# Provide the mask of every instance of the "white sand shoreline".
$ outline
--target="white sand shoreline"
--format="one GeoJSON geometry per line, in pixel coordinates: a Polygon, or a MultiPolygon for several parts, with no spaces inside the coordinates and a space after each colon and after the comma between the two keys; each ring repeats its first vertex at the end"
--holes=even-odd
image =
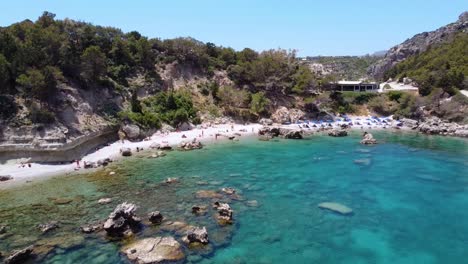
{"type": "MultiPolygon", "coordinates": [[[[235,124],[224,124],[205,128],[195,128],[189,131],[177,132],[172,132],[166,135],[158,133],[154,134],[149,140],[136,142],[131,142],[126,140],[122,143],[121,141],[114,142],[95,151],[84,156],[80,162],[81,168],[77,170],[77,163],[57,164],[51,164],[31,163],[31,167],[21,167],[18,160],[11,160],[4,164],[0,165],[0,175],[10,175],[14,179],[0,183],[0,189],[6,188],[31,181],[40,178],[46,178],[59,175],[66,175],[93,172],[88,169],[83,169],[83,162],[96,162],[103,159],[110,158],[113,160],[121,159],[120,148],[130,148],[134,153],[137,147],[146,151],[152,143],[165,143],[174,147],[178,146],[181,142],[190,141],[196,138],[203,143],[215,142],[215,134],[229,134],[238,133],[243,136],[256,135],[263,126],[259,124],[251,124],[247,125],[235,124]],[[183,134],[187,138],[182,138],[183,134]]],[[[363,129],[367,130],[384,129],[384,125],[372,123],[372,126],[364,125],[356,125],[356,123],[360,123],[368,117],[354,117],[349,117],[354,124],[351,129],[363,129]]],[[[302,129],[306,131],[316,132],[320,128],[321,124],[316,124],[315,128],[310,122],[307,129],[303,124],[280,125],[280,127],[291,129],[302,129]]],[[[351,122],[349,121],[333,122],[333,127],[337,128],[342,124],[351,122]]],[[[218,140],[226,140],[226,137],[218,137],[218,140]]],[[[328,126],[328,123],[324,123],[323,126],[328,126]]],[[[391,124],[386,126],[390,128],[391,124]]]]}

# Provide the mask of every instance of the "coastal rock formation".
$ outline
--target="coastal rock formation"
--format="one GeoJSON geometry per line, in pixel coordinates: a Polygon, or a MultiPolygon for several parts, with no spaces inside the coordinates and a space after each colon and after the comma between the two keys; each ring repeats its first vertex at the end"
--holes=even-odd
{"type": "Polygon", "coordinates": [[[373,135],[367,132],[364,132],[363,137],[363,139],[359,142],[362,144],[377,144],[377,140],[373,138],[373,135]]]}
{"type": "Polygon", "coordinates": [[[273,121],[270,119],[265,118],[261,118],[259,121],[259,125],[260,124],[264,126],[268,126],[273,125],[273,121]]]}
{"type": "Polygon", "coordinates": [[[236,193],[236,190],[233,188],[229,187],[225,187],[220,190],[226,194],[231,195],[232,195],[236,193]]]}
{"type": "Polygon", "coordinates": [[[184,235],[183,241],[188,244],[192,243],[196,243],[207,244],[209,243],[208,234],[208,233],[205,227],[199,228],[201,227],[191,227],[187,232],[185,237],[184,235]]]}
{"type": "Polygon", "coordinates": [[[80,228],[81,232],[89,234],[90,233],[91,233],[102,230],[103,228],[103,223],[101,222],[99,223],[92,224],[81,226],[80,228]]]}
{"type": "Polygon", "coordinates": [[[217,199],[222,198],[222,195],[215,191],[211,190],[199,190],[201,191],[197,191],[195,195],[197,199],[198,198],[202,199],[219,198],[217,199]]]}
{"type": "Polygon", "coordinates": [[[127,139],[131,140],[135,140],[139,139],[140,135],[141,132],[139,127],[136,125],[130,124],[128,124],[124,126],[123,125],[122,130],[125,134],[127,139]]]}
{"type": "Polygon", "coordinates": [[[468,137],[468,125],[459,124],[450,122],[444,121],[437,117],[429,117],[424,120],[417,121],[410,119],[404,119],[400,120],[403,126],[407,127],[425,134],[438,135],[452,136],[463,137],[468,137]]]}
{"type": "Polygon", "coordinates": [[[207,206],[199,205],[196,205],[192,206],[192,214],[199,215],[197,216],[204,215],[205,215],[207,211],[207,206]]]}
{"type": "Polygon", "coordinates": [[[154,238],[146,238],[132,243],[126,246],[121,250],[127,257],[131,261],[138,264],[145,264],[162,263],[182,260],[185,256],[183,252],[180,244],[172,237],[156,237],[154,238]]]}
{"type": "Polygon", "coordinates": [[[118,236],[122,236],[126,232],[138,226],[141,220],[135,215],[136,205],[131,203],[123,203],[118,205],[110,215],[104,224],[104,230],[110,235],[118,236]]]}
{"type": "Polygon", "coordinates": [[[4,260],[4,263],[7,264],[19,264],[24,263],[29,259],[33,257],[33,246],[30,246],[23,249],[14,251],[13,251],[11,255],[4,260]]]}
{"type": "Polygon", "coordinates": [[[348,135],[347,131],[345,130],[338,130],[334,129],[330,131],[329,131],[328,135],[334,137],[343,137],[348,135]]]}
{"type": "Polygon", "coordinates": [[[289,139],[302,139],[303,137],[303,131],[301,130],[273,127],[264,127],[259,130],[258,134],[260,138],[270,139],[275,137],[279,137],[280,136],[289,139]]]}
{"type": "Polygon", "coordinates": [[[450,24],[431,32],[426,32],[418,34],[398,45],[393,47],[388,51],[383,59],[369,68],[369,74],[373,76],[377,79],[381,79],[386,71],[390,69],[399,62],[400,62],[413,55],[424,52],[426,50],[432,45],[448,41],[456,34],[460,32],[468,32],[468,12],[464,12],[455,23],[450,24]]]}
{"type": "Polygon", "coordinates": [[[148,216],[150,222],[154,224],[161,224],[161,223],[163,219],[163,215],[158,211],[156,211],[149,213],[148,216]]]}
{"type": "Polygon", "coordinates": [[[298,109],[289,109],[289,110],[285,107],[280,107],[272,114],[271,119],[273,122],[282,124],[283,123],[289,122],[294,123],[299,120],[303,118],[306,114],[304,112],[298,109]]]}
{"type": "Polygon", "coordinates": [[[350,208],[344,205],[338,203],[332,202],[325,202],[323,203],[318,204],[318,205],[319,208],[328,210],[344,215],[349,215],[353,213],[353,210],[350,208]]]}
{"type": "Polygon", "coordinates": [[[303,131],[301,130],[291,130],[293,131],[289,131],[284,134],[284,138],[289,139],[303,139],[303,131]]]}
{"type": "Polygon", "coordinates": [[[160,145],[159,145],[158,149],[161,150],[172,150],[172,148],[169,144],[165,143],[164,143],[160,145]]]}
{"type": "Polygon", "coordinates": [[[189,142],[183,142],[179,145],[179,149],[184,150],[188,150],[201,149],[203,146],[201,142],[195,139],[193,141],[189,142]]]}
{"type": "Polygon", "coordinates": [[[178,178],[170,177],[166,179],[165,182],[166,183],[168,184],[175,183],[179,182],[179,179],[178,178]]]}
{"type": "Polygon", "coordinates": [[[110,198],[102,198],[98,200],[98,204],[104,205],[102,204],[108,204],[112,202],[112,199],[110,198]]]}
{"type": "Polygon", "coordinates": [[[232,224],[233,218],[233,211],[230,206],[230,205],[226,203],[216,202],[213,205],[213,207],[217,210],[218,214],[217,216],[218,222],[219,224],[223,225],[228,224],[232,224]]]}

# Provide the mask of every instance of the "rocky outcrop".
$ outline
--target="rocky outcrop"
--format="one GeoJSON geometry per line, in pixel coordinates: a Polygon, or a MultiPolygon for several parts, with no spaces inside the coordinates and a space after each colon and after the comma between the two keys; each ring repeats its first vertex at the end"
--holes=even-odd
{"type": "Polygon", "coordinates": [[[217,210],[218,214],[216,217],[218,221],[219,224],[223,225],[228,224],[232,224],[233,220],[233,211],[230,206],[230,205],[226,203],[216,202],[213,205],[213,207],[217,210]]]}
{"type": "Polygon", "coordinates": [[[273,121],[270,119],[265,118],[261,118],[259,121],[259,125],[260,124],[264,126],[268,126],[273,125],[273,121]]]}
{"type": "Polygon", "coordinates": [[[188,150],[201,149],[203,146],[201,142],[195,139],[193,141],[189,142],[184,142],[180,143],[179,148],[180,150],[184,150],[186,151],[188,150]]]}
{"type": "Polygon", "coordinates": [[[40,224],[37,226],[38,228],[43,234],[55,229],[59,228],[59,223],[56,221],[51,221],[51,222],[43,224],[40,224]]]}
{"type": "Polygon", "coordinates": [[[271,119],[273,122],[282,124],[283,123],[289,122],[294,123],[303,118],[304,118],[305,114],[304,112],[298,109],[289,109],[285,107],[280,107],[272,114],[271,119]]]}
{"type": "Polygon", "coordinates": [[[148,214],[149,221],[153,224],[161,224],[161,223],[163,219],[163,215],[158,211],[155,211],[148,214]]]}
{"type": "Polygon", "coordinates": [[[5,264],[19,264],[24,263],[28,260],[33,257],[33,246],[30,246],[23,249],[14,251],[13,251],[11,255],[7,257],[4,261],[5,264]]]}
{"type": "Polygon", "coordinates": [[[264,137],[271,138],[282,136],[281,137],[289,139],[302,139],[303,137],[303,131],[301,130],[284,128],[272,127],[264,127],[260,129],[258,133],[260,137],[264,137]]]}
{"type": "Polygon", "coordinates": [[[201,227],[191,227],[187,232],[185,237],[184,235],[183,241],[188,244],[192,243],[196,243],[207,244],[209,243],[208,234],[208,233],[205,227],[199,228],[201,227]]]}
{"type": "Polygon", "coordinates": [[[118,205],[110,215],[104,224],[104,229],[109,235],[116,236],[121,236],[132,229],[138,226],[141,220],[135,215],[136,205],[134,204],[124,202],[124,203],[118,205]]]}
{"type": "Polygon", "coordinates": [[[141,264],[146,264],[163,263],[170,262],[179,261],[185,258],[181,245],[172,237],[157,237],[153,238],[146,238],[132,243],[124,247],[121,251],[126,255],[128,259],[134,263],[141,264]]]}
{"type": "Polygon", "coordinates": [[[102,198],[98,200],[98,204],[105,205],[103,204],[108,204],[112,202],[112,199],[110,198],[102,198]]]}
{"type": "Polygon", "coordinates": [[[328,135],[334,137],[343,137],[348,135],[348,134],[346,130],[338,130],[334,129],[334,130],[329,131],[328,135]]]}
{"type": "Polygon", "coordinates": [[[456,34],[460,32],[468,32],[468,12],[464,12],[456,22],[440,28],[434,31],[421,33],[416,35],[402,43],[390,49],[382,60],[370,67],[368,73],[378,79],[382,79],[384,73],[393,67],[393,66],[411,56],[425,51],[432,45],[449,41],[456,34]]]}
{"type": "Polygon", "coordinates": [[[400,120],[403,126],[407,127],[425,134],[436,135],[452,136],[463,137],[468,137],[468,125],[464,125],[445,121],[437,117],[430,117],[423,120],[419,121],[408,119],[404,119],[400,120]]]}
{"type": "Polygon", "coordinates": [[[141,131],[139,126],[132,124],[127,124],[122,127],[122,131],[124,132],[127,139],[132,140],[137,140],[139,139],[141,135],[141,131]]]}
{"type": "Polygon", "coordinates": [[[377,144],[377,140],[373,138],[373,135],[371,133],[365,132],[364,131],[363,138],[360,142],[362,144],[368,145],[371,144],[377,144]]]}
{"type": "Polygon", "coordinates": [[[125,157],[132,156],[132,152],[130,148],[122,148],[121,151],[121,155],[125,157]]]}
{"type": "Polygon", "coordinates": [[[11,180],[13,179],[13,177],[9,175],[0,175],[0,182],[11,180]]]}

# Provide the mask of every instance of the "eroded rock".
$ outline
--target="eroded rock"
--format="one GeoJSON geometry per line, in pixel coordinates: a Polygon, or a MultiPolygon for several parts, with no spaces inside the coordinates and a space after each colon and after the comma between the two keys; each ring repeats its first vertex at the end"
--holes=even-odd
{"type": "Polygon", "coordinates": [[[154,224],[161,224],[163,219],[163,215],[158,211],[155,211],[150,213],[149,212],[148,217],[150,222],[154,224]]]}
{"type": "Polygon", "coordinates": [[[194,227],[188,230],[186,235],[183,239],[184,242],[188,244],[192,243],[196,243],[207,244],[209,243],[208,234],[208,233],[205,227],[199,228],[201,227],[194,227]]]}
{"type": "Polygon", "coordinates": [[[135,215],[136,208],[137,208],[135,204],[129,203],[124,202],[124,203],[118,205],[110,215],[104,224],[104,229],[109,235],[118,236],[122,236],[126,231],[130,231],[133,228],[138,227],[141,220],[135,215]]]}

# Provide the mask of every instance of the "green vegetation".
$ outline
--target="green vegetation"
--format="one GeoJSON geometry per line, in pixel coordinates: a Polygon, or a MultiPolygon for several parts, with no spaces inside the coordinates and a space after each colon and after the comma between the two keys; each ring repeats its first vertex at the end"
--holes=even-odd
{"type": "Polygon", "coordinates": [[[382,57],[376,56],[367,55],[365,56],[330,56],[308,57],[306,58],[308,62],[315,63],[319,63],[324,65],[328,69],[333,69],[333,73],[335,78],[339,80],[340,79],[357,80],[361,78],[367,78],[367,71],[370,66],[378,61],[382,57]]]}
{"type": "Polygon", "coordinates": [[[468,34],[464,33],[459,33],[452,41],[444,43],[431,47],[423,53],[413,56],[400,63],[385,73],[385,79],[392,78],[400,80],[405,77],[409,77],[419,84],[419,91],[421,95],[426,96],[430,94],[435,88],[440,88],[450,95],[455,95],[457,90],[468,89],[468,34]]]}

